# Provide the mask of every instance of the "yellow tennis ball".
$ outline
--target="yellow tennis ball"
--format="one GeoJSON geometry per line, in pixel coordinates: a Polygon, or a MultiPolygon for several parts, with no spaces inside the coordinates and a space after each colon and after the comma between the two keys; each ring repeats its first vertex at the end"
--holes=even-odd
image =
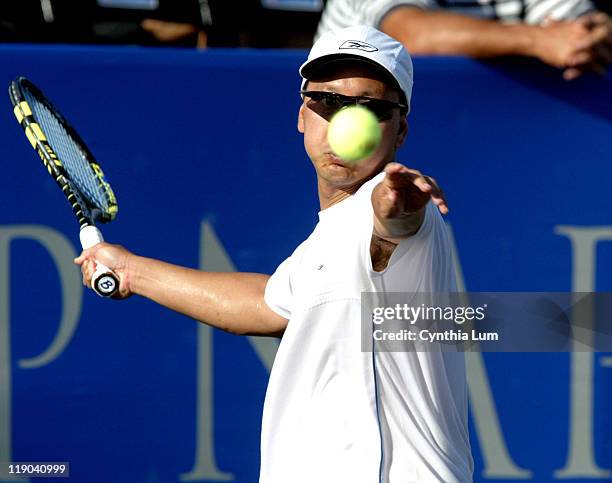
{"type": "Polygon", "coordinates": [[[348,162],[355,162],[369,157],[377,148],[381,140],[381,130],[376,116],[368,109],[360,105],[355,105],[346,107],[337,112],[332,118],[328,127],[328,131],[327,136],[330,147],[337,156],[348,162]]]}

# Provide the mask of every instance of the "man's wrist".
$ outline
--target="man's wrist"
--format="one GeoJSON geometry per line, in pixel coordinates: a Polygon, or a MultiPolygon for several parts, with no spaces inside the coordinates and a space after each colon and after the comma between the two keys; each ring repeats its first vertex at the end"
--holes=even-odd
{"type": "Polygon", "coordinates": [[[374,215],[373,235],[392,243],[398,244],[404,239],[416,234],[423,222],[425,215],[425,206],[423,208],[413,213],[408,213],[404,216],[391,219],[380,220],[374,215]]]}
{"type": "Polygon", "coordinates": [[[131,253],[126,256],[125,267],[123,274],[123,282],[124,286],[130,293],[139,294],[138,287],[138,283],[141,278],[141,275],[144,258],[131,253]]]}

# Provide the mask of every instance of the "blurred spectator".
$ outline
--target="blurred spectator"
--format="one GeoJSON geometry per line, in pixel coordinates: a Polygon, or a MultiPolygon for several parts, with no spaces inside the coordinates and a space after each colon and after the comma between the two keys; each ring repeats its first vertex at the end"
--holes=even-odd
{"type": "Polygon", "coordinates": [[[311,48],[312,40],[321,16],[321,11],[323,7],[323,0],[249,0],[252,6],[244,26],[244,45],[252,47],[269,48],[311,48]]]}
{"type": "Polygon", "coordinates": [[[87,1],[81,1],[69,4],[62,2],[53,3],[49,0],[3,0],[0,4],[0,42],[46,42],[51,40],[64,43],[69,42],[90,42],[93,37],[93,31],[89,20],[92,14],[92,3],[87,1]]]}
{"type": "Polygon", "coordinates": [[[95,43],[182,46],[203,48],[207,46],[220,47],[310,47],[323,5],[323,0],[251,0],[239,3],[220,0],[81,0],[74,2],[66,2],[62,0],[3,0],[0,4],[0,41],[5,42],[95,43]]]}
{"type": "Polygon", "coordinates": [[[4,0],[0,5],[0,40],[6,42],[91,43],[132,43],[150,45],[162,43],[195,45],[197,32],[202,29],[198,14],[198,0],[80,0],[76,2],[67,2],[60,0],[4,0]],[[159,39],[142,27],[143,20],[150,17],[154,20],[167,21],[177,26],[175,33],[159,39]],[[197,23],[189,29],[177,27],[197,23]],[[188,39],[189,34],[193,35],[193,39],[188,39]]]}
{"type": "Polygon", "coordinates": [[[401,41],[412,54],[433,55],[464,55],[481,58],[511,55],[534,57],[549,65],[562,69],[564,78],[571,80],[590,70],[605,75],[606,68],[612,61],[612,20],[606,13],[597,10],[597,6],[590,0],[329,0],[318,27],[317,36],[329,30],[359,24],[373,25],[401,41]]]}
{"type": "MultiPolygon", "coordinates": [[[[266,48],[309,48],[320,17],[323,5],[322,0],[251,0],[238,4],[224,0],[188,0],[195,4],[198,11],[197,20],[191,22],[191,27],[195,27],[200,32],[197,46],[225,47],[232,46],[266,48]]],[[[143,28],[165,43],[174,33],[179,34],[183,30],[186,34],[193,33],[188,24],[181,25],[164,21],[168,14],[152,19],[147,19],[141,24],[143,28]]],[[[177,0],[165,0],[173,3],[177,0]]]]}
{"type": "Polygon", "coordinates": [[[146,45],[158,45],[196,47],[204,47],[208,45],[208,32],[212,26],[212,19],[210,2],[206,0],[94,0],[96,4],[93,26],[96,36],[96,41],[104,43],[126,43],[146,45]]]}

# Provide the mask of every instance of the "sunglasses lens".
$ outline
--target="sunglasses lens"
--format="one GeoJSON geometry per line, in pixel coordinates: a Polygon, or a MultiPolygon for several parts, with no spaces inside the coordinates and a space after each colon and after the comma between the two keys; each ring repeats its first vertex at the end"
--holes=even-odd
{"type": "Polygon", "coordinates": [[[372,111],[379,121],[384,121],[389,120],[392,116],[392,109],[387,105],[383,103],[378,102],[374,100],[370,100],[362,103],[363,105],[372,111]]]}
{"type": "Polygon", "coordinates": [[[391,119],[393,114],[394,105],[389,105],[389,103],[373,99],[345,96],[336,93],[312,91],[304,93],[311,99],[312,105],[318,113],[326,117],[330,117],[343,107],[351,105],[360,104],[372,111],[379,121],[385,121],[391,119]]]}
{"type": "Polygon", "coordinates": [[[343,107],[343,103],[336,95],[329,93],[323,93],[315,98],[312,99],[317,102],[319,109],[326,114],[330,116],[334,114],[343,107]]]}
{"type": "Polygon", "coordinates": [[[322,101],[326,107],[338,109],[342,107],[342,103],[338,97],[334,95],[330,94],[327,94],[323,95],[322,101]]]}
{"type": "Polygon", "coordinates": [[[343,104],[337,96],[332,93],[322,92],[309,92],[305,94],[310,98],[308,105],[316,112],[320,115],[328,119],[332,117],[337,111],[343,107],[343,104]]]}

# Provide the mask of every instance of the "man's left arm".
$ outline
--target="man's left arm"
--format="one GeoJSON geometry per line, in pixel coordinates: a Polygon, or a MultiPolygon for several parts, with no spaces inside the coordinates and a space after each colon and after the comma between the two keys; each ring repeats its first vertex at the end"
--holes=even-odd
{"type": "Polygon", "coordinates": [[[430,200],[436,205],[442,214],[447,214],[448,208],[444,194],[433,178],[424,175],[420,172],[406,167],[398,163],[392,162],[385,167],[385,177],[374,189],[371,196],[374,215],[371,248],[372,265],[376,271],[381,271],[386,267],[389,259],[396,245],[404,239],[416,234],[423,223],[426,206],[430,200]]]}

